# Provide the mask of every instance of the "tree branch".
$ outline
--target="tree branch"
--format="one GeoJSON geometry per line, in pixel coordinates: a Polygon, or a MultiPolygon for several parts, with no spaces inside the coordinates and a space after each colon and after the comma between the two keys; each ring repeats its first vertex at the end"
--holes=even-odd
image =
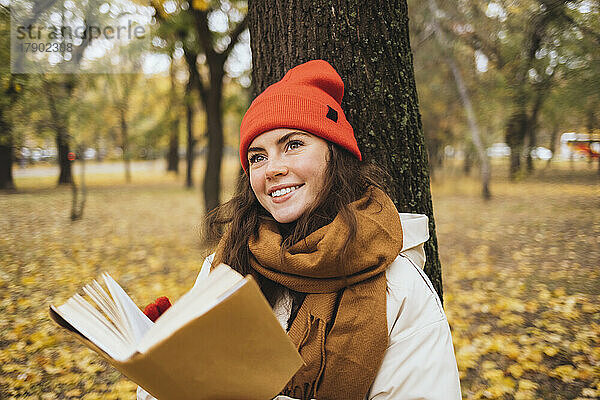
{"type": "Polygon", "coordinates": [[[198,39],[203,50],[206,55],[207,60],[212,60],[217,53],[216,52],[213,47],[212,40],[212,33],[208,26],[208,16],[207,12],[201,10],[195,9],[191,9],[192,15],[195,21],[195,25],[198,36],[198,39]]]}
{"type": "Polygon", "coordinates": [[[196,89],[203,104],[206,105],[208,100],[208,94],[206,89],[200,77],[197,65],[197,61],[198,53],[191,51],[190,49],[184,48],[184,55],[186,62],[188,66],[189,76],[191,87],[196,89]]]}
{"type": "Polygon", "coordinates": [[[566,14],[563,9],[563,11],[560,16],[566,21],[574,26],[578,29],[584,34],[588,36],[598,44],[600,45],[600,33],[596,32],[589,28],[581,24],[576,21],[570,16],[566,14]]]}
{"type": "Polygon", "coordinates": [[[226,49],[222,53],[226,59],[233,48],[238,41],[240,36],[247,27],[248,21],[248,17],[249,16],[245,15],[243,21],[239,22],[230,34],[230,42],[226,49]]]}
{"type": "Polygon", "coordinates": [[[480,51],[486,55],[486,57],[494,63],[498,69],[502,69],[504,67],[505,63],[499,48],[492,43],[482,37],[476,32],[468,32],[459,35],[450,27],[443,25],[438,19],[438,23],[444,32],[463,41],[463,42],[474,50],[480,51]]]}

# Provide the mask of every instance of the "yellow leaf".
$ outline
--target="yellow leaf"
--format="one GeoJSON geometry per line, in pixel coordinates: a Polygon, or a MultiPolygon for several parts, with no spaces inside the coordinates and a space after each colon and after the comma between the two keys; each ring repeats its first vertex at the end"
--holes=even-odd
{"type": "Polygon", "coordinates": [[[543,348],[544,353],[549,356],[552,357],[556,355],[557,354],[559,350],[558,348],[554,346],[548,345],[543,348]]]}
{"type": "Polygon", "coordinates": [[[514,396],[514,400],[535,400],[536,398],[535,393],[531,391],[520,391],[520,390],[516,392],[514,396]]]}
{"type": "Polygon", "coordinates": [[[209,7],[209,1],[205,0],[192,0],[192,6],[195,10],[196,9],[203,11],[206,11],[209,7]]]}
{"type": "Polygon", "coordinates": [[[81,391],[78,389],[73,389],[71,390],[70,390],[65,393],[67,397],[73,397],[80,398],[81,396],[81,391]]]}
{"type": "Polygon", "coordinates": [[[562,297],[566,295],[566,292],[564,288],[561,287],[554,290],[554,295],[557,297],[562,297]]]}
{"type": "Polygon", "coordinates": [[[564,382],[573,382],[577,377],[577,371],[570,365],[562,365],[557,367],[549,373],[551,376],[559,378],[564,382]]]}
{"type": "Polygon", "coordinates": [[[523,390],[528,391],[534,390],[538,388],[538,384],[529,380],[525,379],[521,379],[520,381],[519,379],[519,390],[523,390]]]}
{"type": "Polygon", "coordinates": [[[36,283],[36,280],[34,276],[25,276],[27,277],[23,277],[21,281],[23,285],[27,286],[32,285],[36,283]]]}
{"type": "Polygon", "coordinates": [[[2,370],[6,372],[11,372],[18,371],[22,369],[22,366],[18,364],[13,363],[10,363],[2,365],[2,370]]]}
{"type": "Polygon", "coordinates": [[[516,364],[512,364],[508,369],[508,372],[516,378],[520,378],[524,371],[522,367],[518,364],[514,363],[516,364]]]}
{"type": "Polygon", "coordinates": [[[491,381],[497,381],[501,379],[504,375],[504,372],[498,369],[491,369],[483,372],[483,377],[491,381]]]}

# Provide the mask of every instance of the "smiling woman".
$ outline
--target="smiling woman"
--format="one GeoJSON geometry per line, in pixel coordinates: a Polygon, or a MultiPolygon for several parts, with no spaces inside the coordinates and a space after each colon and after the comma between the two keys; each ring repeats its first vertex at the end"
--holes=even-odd
{"type": "Polygon", "coordinates": [[[427,216],[415,214],[399,214],[383,185],[383,170],[362,161],[353,130],[341,108],[344,86],[340,77],[330,64],[322,60],[314,60],[291,69],[282,80],[270,86],[253,101],[242,122],[240,132],[240,160],[245,172],[232,199],[208,216],[208,224],[214,234],[226,226],[213,254],[206,259],[196,282],[202,282],[214,267],[223,262],[244,275],[253,275],[282,325],[304,359],[304,365],[283,388],[277,399],[400,399],[411,398],[434,399],[460,399],[460,387],[449,327],[438,297],[422,270],[425,260],[423,245],[428,238],[427,216]]]}

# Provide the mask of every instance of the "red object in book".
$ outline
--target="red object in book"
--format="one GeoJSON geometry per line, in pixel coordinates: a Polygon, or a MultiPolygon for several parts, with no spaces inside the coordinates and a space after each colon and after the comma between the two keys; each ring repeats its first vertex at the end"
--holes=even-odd
{"type": "Polygon", "coordinates": [[[156,299],[155,302],[151,303],[144,308],[144,313],[148,318],[154,322],[171,306],[171,304],[168,298],[163,296],[156,299]]]}

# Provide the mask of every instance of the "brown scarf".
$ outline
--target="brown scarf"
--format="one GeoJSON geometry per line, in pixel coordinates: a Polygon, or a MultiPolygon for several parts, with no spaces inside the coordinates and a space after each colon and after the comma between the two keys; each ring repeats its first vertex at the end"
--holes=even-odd
{"type": "Polygon", "coordinates": [[[351,262],[341,267],[339,261],[344,241],[348,234],[348,227],[339,216],[329,224],[312,233],[291,247],[281,261],[280,248],[283,240],[275,223],[264,223],[259,228],[258,236],[249,241],[252,268],[265,277],[293,290],[307,294],[287,334],[297,346],[305,364],[292,378],[282,393],[295,398],[324,400],[335,399],[363,400],[377,374],[388,343],[386,308],[386,285],[385,270],[398,255],[402,246],[402,232],[399,216],[391,199],[381,190],[374,188],[363,197],[350,205],[357,218],[357,235],[347,254],[351,262]]]}

